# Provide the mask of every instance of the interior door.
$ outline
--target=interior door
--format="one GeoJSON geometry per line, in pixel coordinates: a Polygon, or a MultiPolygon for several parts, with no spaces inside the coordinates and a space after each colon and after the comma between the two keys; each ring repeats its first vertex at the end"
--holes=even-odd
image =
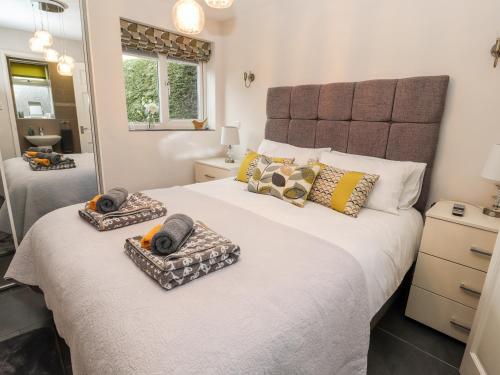
{"type": "Polygon", "coordinates": [[[500,374],[500,358],[498,346],[498,341],[500,337],[500,235],[496,243],[494,254],[491,261],[479,306],[472,329],[460,370],[461,375],[493,375],[500,374]]]}
{"type": "Polygon", "coordinates": [[[93,153],[94,149],[92,129],[91,123],[90,104],[89,90],[87,80],[85,65],[84,63],[76,63],[73,75],[73,83],[75,94],[75,98],[78,121],[80,135],[81,151],[83,153],[93,153]]]}

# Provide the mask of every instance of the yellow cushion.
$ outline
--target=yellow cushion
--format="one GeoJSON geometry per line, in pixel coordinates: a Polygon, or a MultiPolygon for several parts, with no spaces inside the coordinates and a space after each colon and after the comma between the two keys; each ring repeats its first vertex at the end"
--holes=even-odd
{"type": "Polygon", "coordinates": [[[315,181],[310,193],[308,199],[312,201],[328,207],[332,209],[350,216],[356,217],[363,206],[379,177],[378,175],[369,174],[361,172],[348,171],[336,168],[332,166],[322,165],[320,173],[315,181]]]}
{"type": "MultiPolygon", "coordinates": [[[[249,182],[250,178],[253,174],[254,170],[258,163],[259,159],[261,155],[254,151],[249,150],[246,155],[241,164],[236,177],[236,180],[247,183],[249,182]]],[[[294,160],[295,159],[276,157],[272,157],[272,161],[276,163],[293,164],[294,160]]]]}

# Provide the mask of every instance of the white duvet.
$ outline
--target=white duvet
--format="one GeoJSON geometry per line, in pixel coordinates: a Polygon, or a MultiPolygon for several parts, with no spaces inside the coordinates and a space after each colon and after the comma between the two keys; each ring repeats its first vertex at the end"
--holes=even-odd
{"type": "Polygon", "coordinates": [[[416,256],[423,227],[422,215],[416,209],[400,210],[398,215],[365,208],[361,210],[358,218],[352,218],[315,203],[307,202],[303,209],[272,197],[249,193],[245,184],[230,178],[208,183],[189,185],[190,189],[244,208],[267,218],[306,232],[339,246],[348,252],[358,261],[365,275],[368,287],[370,312],[373,317],[388,299],[397,289],[416,256]]]}

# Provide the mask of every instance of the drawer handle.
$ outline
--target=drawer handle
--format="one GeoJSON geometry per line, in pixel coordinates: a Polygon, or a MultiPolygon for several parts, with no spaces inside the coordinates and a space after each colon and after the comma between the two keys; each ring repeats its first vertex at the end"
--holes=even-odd
{"type": "Polygon", "coordinates": [[[215,177],[211,175],[205,174],[204,176],[207,178],[211,179],[215,179],[215,177]]]}
{"type": "Polygon", "coordinates": [[[453,317],[450,319],[450,323],[454,326],[459,328],[467,332],[468,333],[470,333],[471,329],[471,327],[470,327],[465,324],[458,321],[453,317]]]}
{"type": "Polygon", "coordinates": [[[482,255],[489,257],[492,257],[492,252],[490,252],[474,246],[473,245],[470,249],[470,251],[477,254],[482,255]]]}
{"type": "Polygon", "coordinates": [[[468,287],[463,281],[460,285],[460,288],[465,291],[468,292],[469,292],[477,296],[477,297],[481,296],[481,292],[475,289],[468,287]]]}

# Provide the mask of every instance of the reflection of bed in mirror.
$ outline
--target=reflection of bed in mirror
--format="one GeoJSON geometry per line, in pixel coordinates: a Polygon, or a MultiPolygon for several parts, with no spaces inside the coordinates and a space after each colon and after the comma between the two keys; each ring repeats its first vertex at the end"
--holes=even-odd
{"type": "MultiPolygon", "coordinates": [[[[77,167],[72,169],[41,171],[33,171],[27,162],[18,157],[4,161],[5,174],[17,235],[20,241],[32,225],[42,216],[59,208],[85,201],[96,195],[98,190],[97,185],[94,158],[94,154],[85,153],[65,155],[74,159],[77,167]]],[[[0,209],[0,232],[10,233],[9,218],[6,203],[0,209]]]]}

